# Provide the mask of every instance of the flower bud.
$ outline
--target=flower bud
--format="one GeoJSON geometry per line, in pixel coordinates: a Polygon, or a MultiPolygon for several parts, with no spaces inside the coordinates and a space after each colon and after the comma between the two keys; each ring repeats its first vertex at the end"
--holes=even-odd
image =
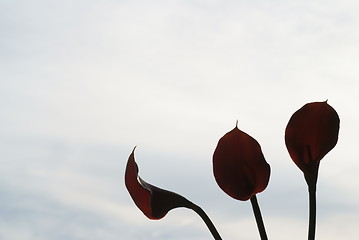
{"type": "Polygon", "coordinates": [[[317,174],[319,162],[336,144],[338,140],[339,126],[339,117],[336,111],[326,102],[314,102],[306,104],[292,115],[285,130],[285,143],[291,158],[298,167],[302,170],[305,175],[312,174],[317,174]]]}
{"type": "Polygon", "coordinates": [[[234,129],[224,135],[219,141],[213,156],[213,170],[216,182],[223,191],[233,198],[244,201],[248,200],[254,195],[264,190],[268,185],[270,174],[270,167],[264,157],[259,144],[256,140],[244,132],[240,130],[236,126],[234,129]]]}

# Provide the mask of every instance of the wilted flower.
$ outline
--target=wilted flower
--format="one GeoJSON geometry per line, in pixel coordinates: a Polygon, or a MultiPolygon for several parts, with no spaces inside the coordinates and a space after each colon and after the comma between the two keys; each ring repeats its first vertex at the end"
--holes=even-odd
{"type": "Polygon", "coordinates": [[[259,144],[256,140],[236,127],[234,129],[224,135],[219,141],[213,156],[213,170],[216,181],[221,189],[230,196],[238,200],[244,201],[249,199],[255,194],[263,191],[268,185],[270,174],[270,167],[264,157],[259,144]]]}
{"type": "Polygon", "coordinates": [[[336,144],[338,139],[339,125],[340,120],[336,111],[326,102],[314,102],[306,104],[292,115],[285,130],[285,140],[286,146],[291,157],[297,166],[302,170],[305,175],[316,175],[319,167],[319,162],[336,144]]]}
{"type": "Polygon", "coordinates": [[[168,191],[157,187],[150,184],[141,179],[138,175],[139,170],[134,157],[134,149],[129,157],[126,168],[125,175],[125,184],[133,200],[137,206],[144,214],[146,216],[151,219],[160,219],[164,217],[170,210],[179,207],[188,207],[194,205],[185,198],[173,192],[168,191]]]}

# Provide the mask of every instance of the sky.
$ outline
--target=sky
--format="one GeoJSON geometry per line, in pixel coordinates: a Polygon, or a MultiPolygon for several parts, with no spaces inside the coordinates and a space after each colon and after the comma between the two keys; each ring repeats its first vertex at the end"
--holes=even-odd
{"type": "Polygon", "coordinates": [[[272,171],[268,188],[257,195],[269,239],[305,239],[307,235],[307,190],[303,175],[291,160],[284,145],[284,130],[291,115],[306,103],[326,100],[338,113],[341,119],[338,145],[321,161],[317,197],[317,239],[356,239],[359,213],[358,171],[359,163],[354,150],[358,148],[359,58],[359,3],[353,0],[285,1],[228,1],[203,0],[153,1],[76,0],[52,1],[0,0],[0,240],[45,240],[180,239],[199,240],[212,238],[199,216],[189,210],[180,208],[173,210],[163,219],[156,221],[147,219],[133,202],[124,185],[125,166],[133,147],[137,146],[135,154],[142,178],[153,185],[179,193],[203,208],[215,224],[223,239],[259,239],[250,203],[235,200],[226,195],[217,185],[212,174],[212,155],[220,137],[234,128],[237,119],[239,128],[258,140],[272,171]]]}

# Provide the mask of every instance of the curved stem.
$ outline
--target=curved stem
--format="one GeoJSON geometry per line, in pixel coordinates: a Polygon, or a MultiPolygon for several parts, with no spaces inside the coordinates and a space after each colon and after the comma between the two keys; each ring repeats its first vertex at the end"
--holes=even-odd
{"type": "Polygon", "coordinates": [[[215,240],[222,240],[222,239],[214,225],[208,216],[203,210],[203,209],[193,203],[188,206],[188,207],[193,210],[200,216],[207,226],[215,240]]]}
{"type": "Polygon", "coordinates": [[[261,240],[266,240],[268,239],[267,236],[263,220],[261,214],[261,213],[256,196],[257,195],[253,195],[250,199],[257,224],[258,230],[260,234],[261,240]]]}

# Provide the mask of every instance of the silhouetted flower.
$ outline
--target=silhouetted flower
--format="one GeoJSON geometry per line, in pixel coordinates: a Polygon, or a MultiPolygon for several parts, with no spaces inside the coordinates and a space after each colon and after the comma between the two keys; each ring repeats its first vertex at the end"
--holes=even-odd
{"type": "Polygon", "coordinates": [[[194,205],[183,197],[173,192],[168,191],[157,187],[150,184],[141,179],[138,175],[138,167],[135,161],[134,154],[134,149],[129,157],[126,168],[125,173],[125,184],[133,200],[137,206],[144,214],[146,216],[151,219],[160,219],[164,217],[170,210],[179,207],[188,207],[194,205]]]}
{"type": "Polygon", "coordinates": [[[302,170],[305,175],[317,174],[319,162],[336,144],[338,139],[339,125],[340,120],[336,111],[326,102],[314,102],[306,104],[292,115],[285,130],[285,140],[286,146],[291,157],[297,166],[302,170]]]}
{"type": "Polygon", "coordinates": [[[264,157],[259,144],[256,140],[244,132],[240,130],[236,126],[234,129],[224,135],[219,141],[213,156],[213,170],[216,181],[221,189],[230,196],[238,200],[244,201],[249,199],[255,194],[263,191],[268,185],[270,174],[270,167],[264,157]]]}

